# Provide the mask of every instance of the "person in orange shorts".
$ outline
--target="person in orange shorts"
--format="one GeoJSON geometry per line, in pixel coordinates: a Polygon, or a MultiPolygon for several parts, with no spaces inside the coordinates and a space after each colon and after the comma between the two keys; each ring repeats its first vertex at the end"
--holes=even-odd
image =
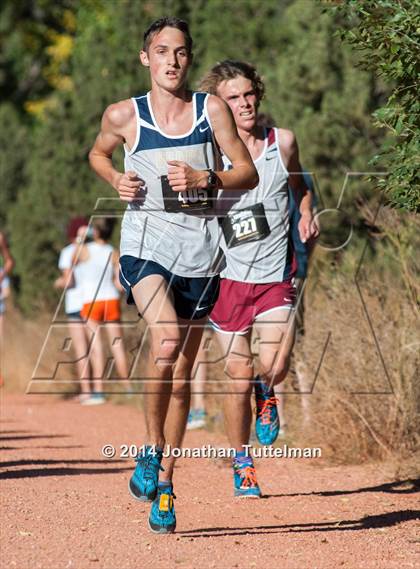
{"type": "Polygon", "coordinates": [[[119,299],[112,299],[108,300],[97,300],[93,302],[84,304],[80,315],[85,319],[89,318],[97,322],[108,322],[119,321],[121,316],[120,303],[119,299]]]}
{"type": "Polygon", "coordinates": [[[128,381],[128,369],[120,320],[120,294],[121,286],[118,279],[119,269],[119,254],[108,242],[112,234],[113,226],[113,220],[102,218],[93,221],[93,241],[83,245],[77,257],[73,260],[78,266],[78,271],[82,288],[83,306],[81,312],[82,319],[86,321],[89,331],[93,332],[94,336],[90,352],[90,362],[92,370],[93,392],[84,404],[89,405],[105,403],[102,379],[105,371],[105,358],[99,328],[104,323],[109,338],[117,372],[120,378],[125,379],[124,385],[127,391],[128,381]]]}

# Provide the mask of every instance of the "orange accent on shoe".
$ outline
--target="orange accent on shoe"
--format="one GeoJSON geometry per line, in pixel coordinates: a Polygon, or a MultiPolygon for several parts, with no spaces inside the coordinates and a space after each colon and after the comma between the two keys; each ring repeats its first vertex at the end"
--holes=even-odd
{"type": "Polygon", "coordinates": [[[241,484],[242,487],[253,487],[258,486],[257,482],[256,477],[255,467],[248,465],[241,467],[235,463],[235,468],[237,472],[242,479],[241,484]]]}
{"type": "Polygon", "coordinates": [[[270,424],[271,420],[271,408],[277,405],[278,401],[279,401],[277,397],[272,397],[263,401],[258,400],[257,405],[257,416],[261,418],[261,424],[265,425],[270,424]]]}

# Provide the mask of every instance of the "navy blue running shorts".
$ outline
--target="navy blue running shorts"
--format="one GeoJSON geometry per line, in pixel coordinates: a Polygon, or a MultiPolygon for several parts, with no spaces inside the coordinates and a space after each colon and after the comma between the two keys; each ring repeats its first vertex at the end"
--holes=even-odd
{"type": "Polygon", "coordinates": [[[153,261],[140,259],[129,255],[123,255],[120,259],[120,266],[119,279],[127,294],[127,304],[135,304],[131,290],[139,281],[148,276],[153,275],[162,275],[169,285],[174,297],[175,311],[180,318],[188,320],[197,320],[203,318],[209,314],[217,300],[219,292],[219,275],[208,277],[189,278],[176,275],[172,273],[161,265],[153,261]]]}

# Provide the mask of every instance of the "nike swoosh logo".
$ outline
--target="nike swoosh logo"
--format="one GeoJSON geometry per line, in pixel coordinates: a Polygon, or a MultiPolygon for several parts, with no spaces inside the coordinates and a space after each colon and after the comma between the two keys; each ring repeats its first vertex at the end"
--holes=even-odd
{"type": "Polygon", "coordinates": [[[210,304],[209,306],[202,307],[200,306],[196,306],[196,311],[198,311],[210,308],[210,304]]]}
{"type": "Polygon", "coordinates": [[[209,129],[209,126],[207,126],[207,127],[203,129],[200,127],[199,126],[199,131],[202,132],[204,132],[209,129]]]}
{"type": "Polygon", "coordinates": [[[268,161],[273,159],[277,157],[275,156],[268,157],[267,155],[266,160],[268,161]]]}

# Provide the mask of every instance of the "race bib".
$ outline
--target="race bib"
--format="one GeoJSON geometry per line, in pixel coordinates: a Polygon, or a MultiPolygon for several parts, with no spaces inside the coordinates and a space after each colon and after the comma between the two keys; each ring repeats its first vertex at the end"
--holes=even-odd
{"type": "Polygon", "coordinates": [[[270,234],[270,229],[266,218],[263,204],[259,203],[244,209],[230,212],[222,221],[221,225],[228,248],[236,247],[244,243],[261,240],[270,234]]]}
{"type": "Polygon", "coordinates": [[[213,200],[214,198],[213,191],[208,189],[194,189],[181,192],[174,192],[169,184],[167,176],[161,176],[162,193],[165,211],[170,212],[199,212],[204,211],[213,207],[213,200]]]}

